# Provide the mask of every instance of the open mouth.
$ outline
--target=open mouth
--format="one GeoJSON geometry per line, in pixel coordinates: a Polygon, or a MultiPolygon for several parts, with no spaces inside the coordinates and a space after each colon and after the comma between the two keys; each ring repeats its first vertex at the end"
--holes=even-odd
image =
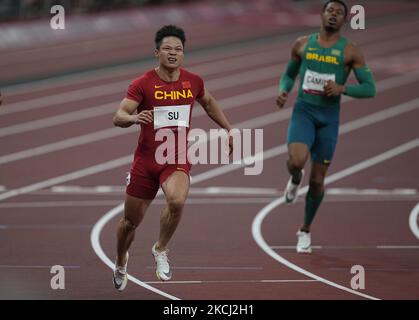
{"type": "Polygon", "coordinates": [[[170,63],[176,63],[177,61],[177,59],[172,57],[169,57],[168,60],[170,63]]]}
{"type": "Polygon", "coordinates": [[[337,23],[337,19],[333,17],[328,19],[328,23],[334,25],[337,23]]]}

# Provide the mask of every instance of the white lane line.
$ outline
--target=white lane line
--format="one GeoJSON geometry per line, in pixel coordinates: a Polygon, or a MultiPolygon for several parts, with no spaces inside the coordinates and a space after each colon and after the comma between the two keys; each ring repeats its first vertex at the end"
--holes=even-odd
{"type": "MultiPolygon", "coordinates": [[[[228,266],[230,267],[222,266],[174,266],[169,267],[174,270],[230,270],[234,271],[241,270],[239,271],[246,270],[250,271],[259,270],[263,270],[263,268],[262,267],[258,267],[238,266],[228,266]]],[[[147,269],[155,269],[155,266],[146,266],[147,269]]]]}
{"type": "Polygon", "coordinates": [[[263,280],[183,280],[162,282],[160,281],[146,281],[143,283],[150,284],[162,284],[166,285],[175,284],[226,284],[226,283],[230,284],[253,283],[257,284],[258,283],[303,283],[318,282],[317,280],[309,279],[267,279],[263,280]]]}
{"type": "Polygon", "coordinates": [[[58,184],[69,181],[88,176],[93,174],[102,172],[122,166],[127,164],[131,162],[134,156],[130,155],[96,165],[79,170],[35,183],[27,186],[16,189],[11,190],[0,194],[0,201],[17,196],[23,194],[29,193],[35,191],[58,184]]]}
{"type": "Polygon", "coordinates": [[[399,196],[406,196],[417,195],[418,193],[417,189],[399,188],[386,190],[384,189],[368,189],[346,188],[329,188],[326,192],[326,194],[331,195],[347,195],[366,196],[370,195],[375,196],[390,196],[394,195],[399,196]]]}
{"type": "Polygon", "coordinates": [[[196,195],[196,194],[201,195],[221,194],[234,195],[277,195],[281,192],[274,188],[262,188],[240,187],[225,187],[211,186],[213,187],[199,188],[191,188],[189,194],[196,195]]]}
{"type": "Polygon", "coordinates": [[[271,197],[267,198],[261,197],[260,196],[256,198],[206,198],[202,199],[196,198],[189,198],[186,202],[186,204],[194,205],[211,204],[217,205],[224,204],[234,204],[238,205],[251,204],[259,204],[268,203],[277,197],[271,197]]]}
{"type": "MultiPolygon", "coordinates": [[[[277,189],[273,188],[263,188],[241,187],[232,187],[212,186],[210,187],[200,188],[196,187],[189,190],[189,195],[210,195],[214,194],[231,195],[276,195],[280,193],[277,189]]],[[[82,194],[114,193],[116,192],[121,193],[125,192],[125,186],[112,186],[100,185],[98,186],[89,187],[83,186],[55,186],[50,189],[51,193],[59,193],[82,194]]]]}
{"type": "MultiPolygon", "coordinates": [[[[43,201],[21,202],[12,202],[0,203],[0,208],[30,208],[53,208],[76,207],[90,207],[101,206],[108,207],[118,205],[120,202],[120,198],[122,194],[118,194],[119,198],[118,200],[102,200],[58,201],[43,201]]],[[[218,204],[235,204],[239,205],[246,204],[259,204],[268,203],[274,199],[273,197],[266,198],[260,197],[253,198],[191,198],[187,199],[187,205],[218,204]]],[[[166,204],[165,199],[156,199],[153,202],[154,205],[162,205],[166,204]]]]}
{"type": "Polygon", "coordinates": [[[92,98],[105,96],[107,95],[120,93],[122,96],[129,84],[128,80],[121,81],[115,82],[102,85],[98,85],[80,89],[67,91],[62,93],[54,94],[49,95],[8,104],[6,105],[5,109],[1,111],[0,115],[6,115],[26,111],[24,112],[51,106],[55,106],[54,109],[68,107],[67,103],[79,101],[92,98]]]}
{"type": "MultiPolygon", "coordinates": [[[[0,208],[30,208],[28,209],[37,208],[53,208],[76,207],[90,207],[99,206],[97,207],[103,206],[107,207],[114,206],[120,203],[120,199],[116,200],[96,200],[64,201],[42,201],[20,202],[12,202],[0,203],[0,208]]],[[[1,230],[1,224],[0,227],[1,230]]]]}
{"type": "MultiPolygon", "coordinates": [[[[76,121],[83,120],[112,113],[116,111],[118,104],[113,102],[94,107],[90,107],[81,110],[65,113],[59,115],[47,117],[38,120],[34,120],[27,122],[0,128],[0,137],[5,137],[11,135],[33,131],[35,130],[48,128],[54,126],[70,123],[76,121]]],[[[111,124],[111,119],[109,121],[111,124]]]]}
{"type": "MultiPolygon", "coordinates": [[[[2,156],[0,156],[0,164],[3,164],[44,154],[98,141],[126,134],[131,134],[138,129],[133,127],[124,129],[110,128],[79,136],[70,138],[55,142],[27,149],[2,156]]],[[[251,128],[260,127],[275,123],[280,121],[289,119],[292,112],[292,108],[288,108],[280,111],[271,113],[246,121],[234,125],[239,128],[251,128]]],[[[254,103],[275,97],[277,88],[272,88],[261,92],[260,96],[256,91],[252,91],[252,95],[246,94],[238,101],[236,96],[222,101],[224,110],[238,106],[243,106],[244,103],[249,104],[254,103]]],[[[419,80],[419,71],[410,73],[406,75],[394,77],[377,82],[376,86],[378,91],[383,91],[388,90],[419,80]]],[[[193,117],[201,116],[205,113],[200,109],[194,109],[193,117]]],[[[345,95],[342,100],[342,104],[354,99],[345,95]]]]}
{"type": "MultiPolygon", "coordinates": [[[[27,208],[31,209],[36,208],[53,208],[76,207],[108,207],[117,205],[120,203],[120,197],[124,194],[122,193],[116,194],[119,198],[114,200],[83,200],[61,201],[43,201],[21,202],[10,202],[0,203],[0,208],[18,208],[22,209],[27,208]]],[[[196,205],[211,204],[215,205],[228,204],[234,205],[257,204],[261,204],[270,203],[282,194],[278,194],[270,197],[264,197],[260,196],[256,197],[240,197],[230,198],[226,197],[218,198],[214,197],[202,198],[195,198],[189,197],[186,202],[187,205],[196,205]]],[[[373,198],[361,199],[357,196],[356,198],[344,199],[326,199],[325,202],[368,202],[375,201],[373,202],[390,201],[411,201],[413,198],[392,198],[388,199],[378,198],[373,198]]],[[[165,205],[167,202],[163,199],[155,199],[153,202],[154,205],[165,205]]],[[[417,196],[413,199],[415,200],[419,199],[417,196]]],[[[0,224],[0,229],[2,228],[0,224]]]]}
{"type": "MultiPolygon", "coordinates": [[[[419,272],[419,268],[394,268],[389,268],[385,267],[379,268],[370,267],[366,267],[367,272],[404,272],[402,271],[411,272],[419,272]]],[[[330,267],[332,268],[327,268],[327,270],[334,271],[341,271],[350,272],[350,268],[344,268],[334,267],[330,267]]],[[[408,277],[410,277],[410,275],[405,275],[408,277]]]]}
{"type": "MultiPolygon", "coordinates": [[[[260,247],[264,251],[275,260],[293,270],[314,279],[336,288],[365,298],[374,300],[379,299],[348,288],[314,274],[294,264],[277,253],[267,244],[262,234],[262,222],[272,210],[285,202],[284,197],[282,197],[272,202],[259,211],[252,224],[252,235],[255,241],[260,247]]],[[[327,177],[324,184],[329,184],[349,176],[397,156],[403,153],[410,151],[419,146],[419,138],[417,138],[385,152],[381,154],[363,161],[346,169],[342,170],[327,177]]],[[[306,186],[298,191],[299,195],[303,195],[308,191],[308,187],[306,186]]]]}
{"type": "Polygon", "coordinates": [[[50,188],[51,193],[57,193],[84,194],[113,193],[117,192],[118,193],[122,193],[125,191],[125,187],[121,185],[112,185],[114,186],[109,185],[87,186],[80,186],[70,185],[66,186],[65,185],[61,186],[54,186],[50,188]]]}
{"type": "MultiPolygon", "coordinates": [[[[350,199],[358,199],[358,197],[365,197],[370,198],[371,196],[377,199],[381,197],[387,197],[391,199],[395,197],[409,198],[419,196],[418,190],[410,188],[382,189],[369,189],[347,188],[328,188],[325,193],[329,196],[340,196],[345,197],[357,196],[350,199]]],[[[79,194],[86,195],[119,195],[125,193],[125,186],[119,185],[105,185],[89,186],[67,185],[58,185],[50,188],[31,193],[35,195],[57,194],[70,195],[75,195],[79,194]]],[[[191,187],[189,191],[189,196],[202,195],[232,195],[240,197],[240,196],[257,195],[271,195],[273,196],[282,195],[284,191],[274,188],[240,187],[212,186],[210,187],[191,187]]],[[[8,191],[5,187],[2,191],[8,191]]]]}
{"type": "Polygon", "coordinates": [[[91,225],[69,225],[49,224],[29,224],[25,225],[0,225],[0,229],[5,230],[14,229],[12,230],[21,229],[72,229],[89,229],[93,226],[91,225]]]}
{"type": "MultiPolygon", "coordinates": [[[[382,197],[374,197],[368,196],[363,198],[359,198],[359,196],[355,197],[350,197],[338,198],[334,199],[329,197],[329,198],[322,201],[327,202],[333,203],[364,202],[391,202],[400,201],[398,202],[415,201],[419,199],[419,197],[417,196],[402,196],[386,197],[388,198],[382,197]]],[[[300,199],[296,202],[299,202],[304,203],[303,199],[300,199]]]]}
{"type": "MultiPolygon", "coordinates": [[[[324,249],[326,250],[331,249],[343,250],[364,249],[369,249],[388,250],[397,249],[395,250],[402,249],[419,249],[419,245],[387,245],[365,246],[338,246],[322,245],[318,245],[316,246],[312,246],[313,249],[321,250],[324,249]]],[[[295,250],[295,245],[273,245],[275,246],[270,246],[272,249],[277,250],[295,250]]]]}
{"type": "Polygon", "coordinates": [[[410,229],[415,237],[418,239],[419,239],[419,229],[418,225],[419,207],[419,202],[412,210],[409,216],[409,225],[410,229]]]}
{"type": "MultiPolygon", "coordinates": [[[[0,269],[45,269],[43,268],[52,269],[50,268],[54,265],[10,265],[2,264],[1,266],[0,264],[0,269]]],[[[78,269],[82,268],[80,266],[70,265],[63,265],[64,269],[78,269]]]]}
{"type": "Polygon", "coordinates": [[[9,163],[20,160],[34,157],[39,155],[43,155],[49,153],[87,144],[103,140],[117,137],[122,135],[131,134],[138,132],[138,127],[132,125],[132,127],[123,129],[121,128],[114,128],[114,127],[91,133],[70,138],[36,147],[30,148],[20,151],[1,156],[0,157],[0,165],[2,164],[9,163]]]}
{"type": "Polygon", "coordinates": [[[419,246],[417,245],[381,245],[377,246],[377,249],[419,249],[419,246]]]}
{"type": "MultiPolygon", "coordinates": [[[[35,191],[58,184],[116,168],[131,163],[133,156],[129,155],[120,158],[79,170],[23,187],[8,191],[0,194],[0,201],[6,199],[19,195],[35,191]]],[[[361,118],[351,121],[340,126],[340,130],[339,134],[344,134],[391,118],[419,108],[419,98],[406,102],[383,110],[361,118]]],[[[243,159],[242,164],[232,164],[219,167],[208,171],[201,175],[203,181],[243,167],[247,164],[271,158],[287,152],[287,145],[284,144],[243,159]],[[232,165],[235,169],[230,169],[232,165]]],[[[195,181],[198,178],[194,177],[195,181]]]]}

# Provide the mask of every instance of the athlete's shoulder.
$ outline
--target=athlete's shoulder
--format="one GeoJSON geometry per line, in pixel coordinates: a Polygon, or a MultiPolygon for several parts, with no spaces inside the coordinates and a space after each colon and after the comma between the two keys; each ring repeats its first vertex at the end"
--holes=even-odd
{"type": "Polygon", "coordinates": [[[345,38],[344,38],[346,41],[346,47],[350,50],[360,50],[360,46],[355,42],[349,40],[345,38]]]}
{"type": "Polygon", "coordinates": [[[310,36],[311,35],[304,35],[306,36],[301,36],[296,39],[293,44],[291,51],[294,58],[295,59],[299,60],[303,55],[305,47],[309,40],[310,36]]]}
{"type": "Polygon", "coordinates": [[[348,40],[345,49],[345,55],[349,57],[360,56],[362,55],[362,51],[360,46],[356,43],[348,40]]]}
{"type": "Polygon", "coordinates": [[[197,80],[202,81],[202,77],[197,74],[194,73],[187,70],[183,68],[181,70],[183,74],[183,75],[185,78],[189,78],[189,80],[197,80]]]}
{"type": "Polygon", "coordinates": [[[132,83],[137,85],[141,85],[148,82],[153,79],[155,78],[155,71],[156,70],[152,69],[148,71],[139,76],[132,81],[132,83]]]}
{"type": "Polygon", "coordinates": [[[295,43],[302,44],[304,44],[308,42],[310,37],[312,36],[310,35],[304,35],[302,36],[301,36],[297,38],[296,37],[295,43]]]}

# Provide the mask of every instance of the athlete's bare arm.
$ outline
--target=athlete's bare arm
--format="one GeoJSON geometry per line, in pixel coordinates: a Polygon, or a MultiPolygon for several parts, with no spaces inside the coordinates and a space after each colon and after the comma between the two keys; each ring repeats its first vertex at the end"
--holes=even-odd
{"type": "Polygon", "coordinates": [[[208,116],[222,128],[226,129],[228,131],[232,130],[231,129],[230,123],[228,121],[215,98],[211,95],[209,91],[205,89],[205,92],[202,98],[198,99],[197,101],[201,104],[208,116]]]}
{"type": "Polygon", "coordinates": [[[293,45],[291,52],[291,55],[292,59],[293,59],[300,63],[302,59],[304,53],[305,47],[308,41],[309,37],[308,35],[297,38],[293,45]]]}
{"type": "Polygon", "coordinates": [[[113,118],[113,124],[116,126],[122,127],[124,128],[129,127],[134,124],[138,124],[142,123],[145,124],[153,122],[153,110],[143,110],[138,114],[134,114],[140,104],[136,101],[126,98],[121,101],[119,108],[115,114],[113,118]]]}
{"type": "MultiPolygon", "coordinates": [[[[215,122],[222,128],[227,130],[229,133],[232,128],[230,124],[220,107],[218,103],[215,98],[211,95],[209,91],[205,89],[205,92],[202,98],[196,100],[201,104],[201,105],[210,118],[215,122]]],[[[229,145],[230,149],[229,153],[231,154],[233,147],[233,140],[230,134],[229,141],[229,145]]]]}
{"type": "MultiPolygon", "coordinates": [[[[295,71],[290,69],[295,69],[295,67],[299,67],[304,53],[305,46],[308,41],[308,36],[303,36],[296,39],[291,49],[291,60],[287,67],[286,73],[293,73],[289,75],[284,75],[288,78],[288,81],[294,81],[296,76],[295,71]]],[[[288,91],[284,90],[281,90],[277,98],[276,102],[279,108],[283,108],[287,100],[288,96],[288,91]]],[[[287,81],[285,77],[282,77],[281,81],[287,81]]]]}

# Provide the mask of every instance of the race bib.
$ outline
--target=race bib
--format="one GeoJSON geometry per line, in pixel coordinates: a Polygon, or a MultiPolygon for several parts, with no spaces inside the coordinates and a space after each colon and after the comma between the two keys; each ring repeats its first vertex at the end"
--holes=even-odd
{"type": "Polygon", "coordinates": [[[168,127],[189,127],[189,123],[191,106],[189,105],[178,105],[174,106],[160,106],[154,107],[154,129],[158,129],[168,127]]]}
{"type": "Polygon", "coordinates": [[[336,74],[330,74],[318,73],[311,70],[307,69],[305,73],[303,84],[302,88],[304,92],[309,94],[324,95],[324,86],[326,82],[326,81],[330,80],[335,81],[336,76],[334,75],[336,74]]]}

